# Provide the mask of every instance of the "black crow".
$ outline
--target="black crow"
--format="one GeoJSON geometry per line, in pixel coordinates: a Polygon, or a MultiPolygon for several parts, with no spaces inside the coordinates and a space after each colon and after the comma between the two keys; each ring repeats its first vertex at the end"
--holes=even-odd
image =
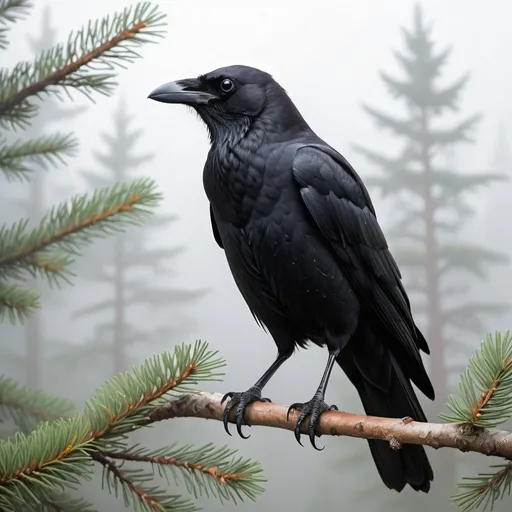
{"type": "MultiPolygon", "coordinates": [[[[252,402],[269,400],[262,397],[262,389],[277,370],[292,354],[297,347],[306,347],[308,340],[329,350],[328,361],[317,391],[309,402],[293,404],[290,409],[301,410],[294,433],[300,444],[300,424],[309,416],[309,437],[314,447],[316,425],[321,414],[336,407],[327,405],[323,399],[334,362],[341,367],[357,390],[368,415],[426,420],[410,381],[430,399],[434,399],[434,390],[421,359],[420,350],[429,354],[427,342],[413,320],[409,300],[402,284],[400,271],[388,248],[368,192],[361,179],[346,159],[313,132],[285,91],[268,73],[246,66],[236,65],[218,69],[198,77],[164,84],[153,91],[148,97],[159,102],[184,104],[193,108],[207,125],[211,146],[203,171],[203,183],[210,205],[211,224],[216,242],[224,251],[234,279],[256,321],[270,332],[278,348],[277,358],[258,381],[245,392],[228,392],[223,399],[230,398],[224,413],[224,424],[227,431],[229,411],[235,407],[237,429],[240,435],[245,407],[252,402]]],[[[390,488],[401,491],[407,483],[416,490],[428,492],[433,472],[423,447],[411,444],[394,451],[386,441],[368,440],[372,455],[383,482],[390,488]]],[[[315,93],[328,92],[330,83],[322,81],[315,93]]]]}

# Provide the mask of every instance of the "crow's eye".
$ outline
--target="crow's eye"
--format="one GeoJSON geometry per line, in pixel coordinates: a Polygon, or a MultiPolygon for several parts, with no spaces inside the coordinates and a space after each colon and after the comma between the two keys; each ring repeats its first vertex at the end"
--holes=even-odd
{"type": "Polygon", "coordinates": [[[220,84],[220,89],[223,93],[227,93],[232,92],[235,86],[234,85],[233,81],[227,78],[225,79],[223,79],[220,84]]]}

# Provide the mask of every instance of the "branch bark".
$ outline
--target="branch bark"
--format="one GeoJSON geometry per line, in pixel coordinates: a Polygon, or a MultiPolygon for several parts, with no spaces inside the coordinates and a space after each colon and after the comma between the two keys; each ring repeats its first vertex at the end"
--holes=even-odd
{"type": "MultiPolygon", "coordinates": [[[[478,427],[472,429],[460,424],[415,422],[409,418],[397,419],[365,416],[338,411],[329,411],[322,414],[317,427],[317,435],[347,436],[368,439],[377,439],[387,441],[393,449],[400,449],[402,444],[418,444],[434,448],[449,447],[465,452],[469,451],[491,456],[497,456],[512,459],[512,432],[500,430],[489,431],[478,427]]],[[[168,403],[152,412],[149,417],[149,423],[173,418],[190,417],[222,421],[225,404],[221,404],[222,395],[217,393],[201,392],[181,395],[172,399],[168,403]]],[[[245,417],[248,425],[269,427],[293,430],[299,413],[293,410],[286,420],[288,407],[281,404],[257,402],[247,407],[245,417]]],[[[307,435],[308,420],[302,424],[301,432],[307,435]]],[[[229,422],[233,423],[234,410],[229,422]]]]}

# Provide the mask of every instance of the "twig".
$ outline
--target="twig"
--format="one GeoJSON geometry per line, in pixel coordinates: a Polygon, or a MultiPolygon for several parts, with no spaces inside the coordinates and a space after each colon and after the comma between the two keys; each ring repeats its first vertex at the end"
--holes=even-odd
{"type": "MultiPolygon", "coordinates": [[[[470,432],[466,425],[446,423],[423,423],[413,421],[409,418],[397,419],[365,416],[338,411],[327,411],[321,417],[316,431],[320,435],[338,435],[369,439],[378,439],[388,441],[395,449],[404,444],[418,444],[435,448],[450,447],[465,452],[469,451],[512,459],[512,432],[500,430],[491,431],[475,428],[470,432]]],[[[151,413],[148,423],[180,417],[192,417],[222,421],[225,403],[221,405],[222,394],[217,393],[198,392],[198,393],[181,395],[151,413]]],[[[280,404],[258,402],[250,405],[246,411],[247,424],[293,430],[299,413],[294,411],[286,419],[288,407],[280,404]]],[[[302,424],[301,432],[307,434],[308,420],[302,424]]],[[[233,422],[232,416],[229,422],[233,422]]]]}
{"type": "Polygon", "coordinates": [[[134,482],[112,461],[100,453],[93,453],[92,458],[103,466],[105,470],[112,473],[115,477],[129,488],[131,492],[143,502],[147,504],[150,509],[159,512],[162,508],[159,503],[152,498],[146,491],[142,489],[134,482]]]}
{"type": "Polygon", "coordinates": [[[1,115],[23,102],[29,97],[40,93],[50,86],[58,84],[68,76],[76,72],[82,67],[86,66],[96,59],[122,42],[135,37],[143,29],[147,27],[146,21],[142,21],[116,35],[96,48],[83,54],[64,66],[38,81],[27,86],[11,97],[8,97],[4,102],[0,103],[0,115],[1,115]]]}
{"type": "Polygon", "coordinates": [[[155,465],[182,467],[193,471],[197,471],[210,476],[222,484],[229,480],[233,480],[242,478],[246,478],[246,475],[233,473],[223,473],[219,471],[218,467],[214,466],[209,467],[204,465],[191,463],[185,460],[180,460],[174,457],[156,456],[142,455],[117,452],[102,451],[101,455],[110,459],[115,459],[124,461],[139,462],[148,462],[155,465]]]}

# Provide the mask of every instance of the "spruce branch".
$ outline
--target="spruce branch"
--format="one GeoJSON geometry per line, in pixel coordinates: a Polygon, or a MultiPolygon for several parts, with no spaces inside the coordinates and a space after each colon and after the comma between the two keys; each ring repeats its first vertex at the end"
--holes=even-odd
{"type": "Polygon", "coordinates": [[[491,473],[481,473],[476,477],[464,477],[463,483],[459,483],[458,487],[464,490],[456,494],[451,497],[452,501],[464,512],[470,512],[480,507],[484,510],[492,510],[495,502],[502,499],[506,494],[510,495],[512,487],[512,461],[507,463],[498,465],[492,465],[491,468],[498,468],[498,471],[491,473]]]}
{"type": "Polygon", "coordinates": [[[135,504],[138,510],[150,512],[194,512],[200,510],[189,500],[185,500],[176,495],[169,495],[160,489],[153,487],[149,487],[143,483],[153,480],[153,475],[149,474],[141,474],[140,470],[128,469],[121,469],[116,463],[107,457],[100,453],[96,453],[93,458],[103,466],[103,486],[105,482],[111,494],[113,490],[117,499],[119,492],[119,483],[123,494],[124,501],[126,506],[135,500],[135,504]]]}
{"type": "MultiPolygon", "coordinates": [[[[22,503],[30,505],[41,501],[50,502],[57,491],[63,491],[76,485],[80,478],[90,478],[91,467],[100,451],[125,448],[125,435],[148,424],[149,415],[153,409],[159,407],[168,400],[164,397],[171,392],[190,392],[195,383],[206,380],[216,380],[221,375],[217,370],[226,364],[203,342],[199,341],[192,345],[178,345],[173,352],[151,358],[131,373],[123,373],[108,380],[85,405],[83,412],[70,418],[58,418],[50,422],[44,422],[28,435],[18,433],[15,438],[0,442],[0,509],[17,509],[22,503]]],[[[166,497],[158,490],[147,494],[154,500],[158,496],[168,508],[147,510],[180,510],[169,506],[183,503],[166,497]]],[[[142,477],[138,473],[134,481],[139,482],[142,477]]]]}
{"type": "Polygon", "coordinates": [[[489,333],[479,348],[471,358],[467,369],[463,372],[459,385],[459,397],[449,395],[447,405],[450,412],[445,414],[440,414],[440,418],[451,422],[468,424],[475,427],[492,428],[504,423],[512,417],[512,402],[509,398],[512,394],[512,336],[508,330],[504,335],[498,332],[492,337],[489,333]]]}
{"type": "Polygon", "coordinates": [[[101,452],[104,456],[110,459],[119,461],[148,463],[157,469],[160,475],[165,477],[169,481],[169,472],[178,485],[179,476],[183,477],[186,485],[187,491],[197,497],[203,494],[208,497],[212,495],[223,502],[229,500],[237,503],[237,496],[243,502],[243,494],[253,500],[263,490],[260,484],[265,481],[261,476],[261,468],[258,462],[235,457],[236,451],[225,447],[217,448],[211,443],[201,447],[185,446],[178,448],[174,445],[153,451],[143,448],[135,447],[123,452],[101,452]]]}
{"type": "Polygon", "coordinates": [[[44,275],[54,282],[66,278],[70,273],[67,267],[73,262],[73,255],[79,254],[79,250],[94,238],[101,237],[124,230],[127,225],[140,225],[151,213],[150,209],[157,205],[161,198],[152,180],[142,179],[129,184],[119,183],[113,187],[97,189],[93,194],[79,195],[52,208],[43,218],[36,228],[29,230],[28,220],[24,219],[10,227],[0,227],[0,279],[22,279],[27,272],[33,276],[44,275]]]}
{"type": "Polygon", "coordinates": [[[0,50],[3,50],[7,48],[9,43],[7,36],[8,29],[6,25],[14,23],[25,16],[32,6],[31,0],[0,0],[0,50]]]}
{"type": "Polygon", "coordinates": [[[141,44],[152,42],[163,36],[164,14],[159,12],[158,8],[147,1],[125,9],[121,12],[90,23],[75,34],[71,33],[66,44],[60,44],[42,53],[32,62],[20,62],[11,70],[0,70],[0,82],[4,85],[0,93],[0,122],[5,126],[26,126],[31,118],[37,113],[37,106],[29,99],[46,94],[54,94],[60,97],[62,91],[77,90],[90,98],[93,91],[109,96],[117,84],[114,80],[116,76],[115,67],[122,67],[140,57],[136,49],[141,44]]]}
{"type": "Polygon", "coordinates": [[[64,157],[75,155],[78,147],[78,140],[72,135],[55,134],[41,137],[23,142],[20,139],[12,144],[7,144],[5,140],[0,140],[0,168],[9,180],[14,177],[21,180],[26,179],[32,170],[29,164],[34,163],[40,167],[44,168],[47,164],[55,165],[59,162],[63,164],[66,163],[64,157]]]}
{"type": "Polygon", "coordinates": [[[27,387],[19,385],[11,378],[4,376],[0,376],[0,414],[3,416],[7,415],[24,431],[31,429],[38,423],[42,421],[50,421],[62,417],[70,417],[74,412],[74,407],[71,401],[67,399],[53,396],[40,390],[33,390],[27,387]]]}
{"type": "Polygon", "coordinates": [[[39,294],[34,290],[17,285],[8,285],[0,282],[0,323],[7,316],[10,322],[15,325],[16,321],[23,323],[35,309],[39,309],[41,307],[39,294]]]}

